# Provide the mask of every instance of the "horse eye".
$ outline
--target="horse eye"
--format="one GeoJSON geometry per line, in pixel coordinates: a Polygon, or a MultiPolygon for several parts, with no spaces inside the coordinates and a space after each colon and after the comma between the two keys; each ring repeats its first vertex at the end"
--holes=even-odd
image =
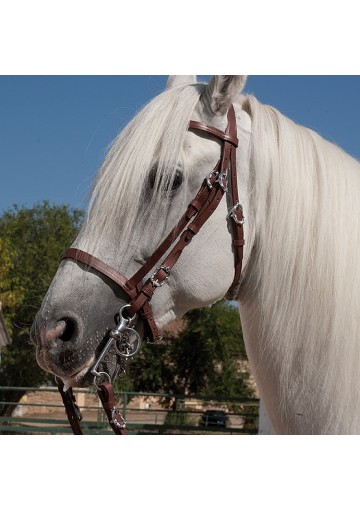
{"type": "Polygon", "coordinates": [[[171,187],[172,191],[174,191],[178,188],[179,188],[182,183],[183,179],[183,177],[182,173],[178,170],[177,169],[171,187]]]}
{"type": "Polygon", "coordinates": [[[152,167],[149,174],[149,185],[151,189],[153,189],[155,185],[156,177],[156,167],[152,167]]]}
{"type": "MultiPolygon", "coordinates": [[[[175,192],[179,188],[183,181],[183,176],[181,170],[176,170],[174,177],[160,178],[158,185],[159,187],[168,192],[171,185],[171,192],[175,192]]],[[[150,189],[154,189],[157,177],[157,168],[153,167],[150,171],[148,181],[150,189]]]]}

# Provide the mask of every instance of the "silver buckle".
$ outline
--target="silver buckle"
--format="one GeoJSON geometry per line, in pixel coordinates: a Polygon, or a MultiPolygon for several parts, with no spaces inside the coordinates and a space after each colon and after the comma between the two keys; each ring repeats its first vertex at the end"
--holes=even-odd
{"type": "Polygon", "coordinates": [[[243,208],[241,204],[240,203],[236,203],[230,210],[226,218],[228,219],[230,218],[238,225],[243,225],[245,222],[245,217],[243,217],[240,221],[237,217],[236,213],[239,209],[242,213],[243,212],[243,208]]]}
{"type": "Polygon", "coordinates": [[[167,279],[169,278],[170,272],[171,271],[169,267],[163,265],[156,269],[152,275],[151,274],[150,280],[154,287],[162,287],[167,279]],[[156,279],[154,278],[155,276],[160,270],[166,271],[167,275],[164,280],[160,282],[156,279]]]}
{"type": "Polygon", "coordinates": [[[217,178],[216,181],[220,186],[222,190],[226,193],[228,192],[228,188],[227,185],[228,181],[228,177],[227,173],[218,172],[217,178]]]}
{"type": "Polygon", "coordinates": [[[215,177],[215,183],[218,183],[224,192],[228,191],[227,183],[228,181],[228,177],[227,172],[225,173],[219,172],[221,171],[213,170],[209,175],[206,181],[207,181],[207,185],[210,191],[211,190],[212,190],[213,186],[211,183],[211,179],[214,175],[215,177]]]}
{"type": "Polygon", "coordinates": [[[110,424],[114,424],[115,426],[119,428],[124,429],[126,428],[126,422],[123,417],[122,415],[116,407],[113,407],[111,410],[111,419],[110,424]],[[121,423],[117,420],[116,416],[117,414],[120,416],[123,422],[121,423]]]}
{"type": "Polygon", "coordinates": [[[213,176],[213,175],[217,178],[218,178],[219,172],[217,170],[213,170],[208,176],[206,180],[207,181],[207,185],[210,191],[211,189],[212,191],[213,185],[211,183],[211,179],[213,176]]]}

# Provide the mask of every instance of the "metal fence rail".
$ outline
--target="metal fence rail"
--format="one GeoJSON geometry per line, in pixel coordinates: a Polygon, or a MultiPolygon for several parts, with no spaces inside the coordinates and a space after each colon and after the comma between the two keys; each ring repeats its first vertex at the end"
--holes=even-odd
{"type": "MultiPolygon", "coordinates": [[[[150,393],[116,392],[117,404],[127,423],[129,434],[256,434],[258,427],[258,417],[259,399],[238,399],[229,397],[177,395],[150,393]],[[227,421],[224,425],[207,424],[207,421],[201,420],[202,414],[209,409],[221,410],[226,413],[227,421]]],[[[71,434],[71,430],[66,418],[61,398],[56,387],[0,387],[0,410],[3,410],[10,405],[14,410],[11,416],[0,415],[0,434],[71,434]],[[15,395],[19,396],[20,392],[24,396],[17,402],[15,395]]],[[[84,417],[82,424],[84,434],[113,434],[109,426],[96,393],[90,389],[74,389],[77,401],[84,417]]]]}

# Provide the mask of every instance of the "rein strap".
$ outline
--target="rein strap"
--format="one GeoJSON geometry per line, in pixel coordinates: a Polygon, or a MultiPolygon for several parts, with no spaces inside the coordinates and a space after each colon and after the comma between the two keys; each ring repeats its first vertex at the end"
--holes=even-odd
{"type": "MultiPolygon", "coordinates": [[[[101,401],[109,422],[115,434],[122,435],[127,435],[126,423],[116,406],[114,391],[112,384],[106,381],[99,384],[98,395],[101,401]]],[[[61,379],[56,378],[58,389],[62,398],[63,402],[70,426],[74,435],[84,435],[80,423],[83,417],[77,404],[72,388],[64,391],[64,384],[61,379]]]]}

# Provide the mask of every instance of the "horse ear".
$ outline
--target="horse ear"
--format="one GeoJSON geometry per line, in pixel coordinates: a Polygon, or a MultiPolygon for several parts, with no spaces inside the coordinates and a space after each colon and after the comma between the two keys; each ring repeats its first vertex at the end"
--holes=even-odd
{"type": "Polygon", "coordinates": [[[195,83],[197,82],[196,75],[170,75],[167,81],[166,88],[167,89],[169,89],[177,86],[190,84],[195,83]]]}
{"type": "Polygon", "coordinates": [[[211,110],[215,114],[225,114],[234,100],[242,91],[245,85],[247,77],[246,75],[239,75],[235,76],[229,75],[221,75],[219,76],[213,76],[206,88],[203,96],[211,110]]]}

